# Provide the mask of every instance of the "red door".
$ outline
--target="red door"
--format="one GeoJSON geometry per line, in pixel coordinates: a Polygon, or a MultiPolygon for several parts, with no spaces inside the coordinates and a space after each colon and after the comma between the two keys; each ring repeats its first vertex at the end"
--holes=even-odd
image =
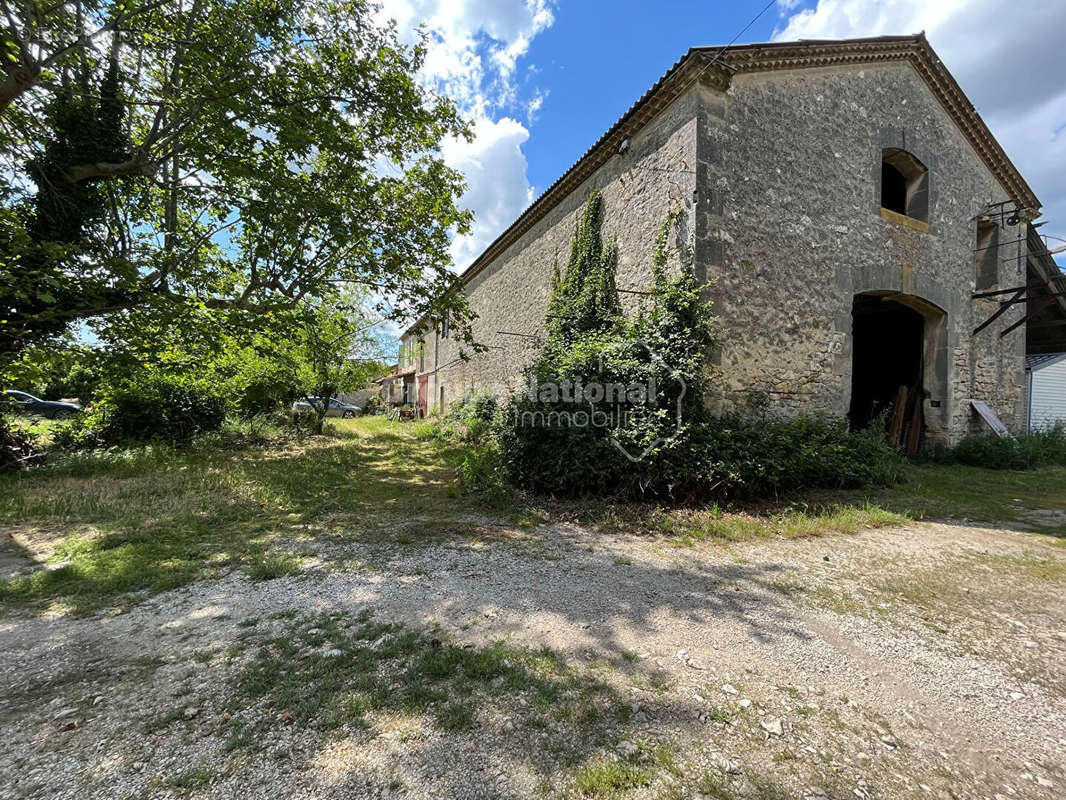
{"type": "Polygon", "coordinates": [[[418,376],[418,417],[423,418],[427,415],[428,395],[428,375],[418,376]]]}

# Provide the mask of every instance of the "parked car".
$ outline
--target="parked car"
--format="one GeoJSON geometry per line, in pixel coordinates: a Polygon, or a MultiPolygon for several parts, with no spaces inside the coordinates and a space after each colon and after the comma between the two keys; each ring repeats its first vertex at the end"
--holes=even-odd
{"type": "MultiPolygon", "coordinates": [[[[335,399],[331,399],[326,414],[327,417],[333,417],[352,418],[362,413],[361,408],[355,405],[345,403],[335,399]]],[[[293,412],[312,412],[312,406],[305,400],[300,400],[293,403],[292,408],[293,412]]],[[[317,397],[310,398],[310,401],[315,404],[315,409],[320,409],[322,400],[317,397]]]]}
{"type": "Polygon", "coordinates": [[[6,390],[3,394],[5,402],[22,413],[37,415],[55,419],[65,419],[82,410],[80,404],[68,402],[43,400],[28,393],[15,390],[6,390]]]}

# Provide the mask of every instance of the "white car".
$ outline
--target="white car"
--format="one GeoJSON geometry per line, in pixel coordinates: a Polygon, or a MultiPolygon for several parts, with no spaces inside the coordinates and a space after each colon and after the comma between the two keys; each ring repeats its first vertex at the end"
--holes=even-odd
{"type": "MultiPolygon", "coordinates": [[[[331,417],[352,418],[361,414],[363,410],[359,407],[351,404],[345,403],[335,399],[330,399],[326,414],[327,417],[331,417]]],[[[312,405],[306,400],[300,400],[293,403],[292,408],[293,412],[312,412],[312,405]]],[[[322,400],[316,396],[308,399],[313,403],[316,410],[320,409],[322,400]]]]}

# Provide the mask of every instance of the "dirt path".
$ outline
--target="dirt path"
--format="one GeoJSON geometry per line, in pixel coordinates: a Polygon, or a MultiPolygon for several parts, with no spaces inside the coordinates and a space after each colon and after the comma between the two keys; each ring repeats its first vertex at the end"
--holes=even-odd
{"type": "Polygon", "coordinates": [[[1066,793],[1066,549],[1045,537],[979,528],[925,524],[905,529],[750,545],[677,547],[663,540],[596,536],[572,525],[514,532],[485,545],[460,540],[431,547],[331,546],[305,574],[253,584],[237,573],[149,599],[127,613],[50,620],[10,617],[1,622],[0,797],[514,797],[587,795],[609,797],[856,797],[1055,798],[1066,793]],[[591,740],[580,748],[545,708],[541,718],[520,691],[478,704],[474,723],[460,730],[440,729],[421,715],[390,710],[372,713],[365,724],[327,734],[312,725],[271,725],[252,749],[227,749],[228,703],[274,636],[303,636],[316,619],[349,620],[364,611],[478,651],[498,639],[531,651],[550,646],[613,698],[604,714],[583,719],[591,740]]]}

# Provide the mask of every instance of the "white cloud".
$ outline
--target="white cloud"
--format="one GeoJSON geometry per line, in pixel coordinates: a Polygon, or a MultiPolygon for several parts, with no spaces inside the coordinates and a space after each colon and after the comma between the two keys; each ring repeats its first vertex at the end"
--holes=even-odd
{"type": "MultiPolygon", "coordinates": [[[[1024,9],[1010,0],[870,0],[819,0],[815,8],[784,15],[784,24],[775,34],[775,39],[838,38],[923,32],[1043,203],[1044,215],[1050,221],[1042,231],[1066,237],[1066,86],[1062,81],[1061,46],[1058,41],[1066,24],[1066,3],[1027,4],[1024,9]]],[[[792,6],[779,2],[786,12],[792,6]]]]}
{"type": "Polygon", "coordinates": [[[543,103],[549,92],[538,90],[530,101],[526,105],[526,116],[529,123],[535,122],[543,103]]]}
{"type": "Polygon", "coordinates": [[[526,127],[514,118],[523,115],[531,123],[544,98],[539,90],[519,85],[516,73],[517,61],[527,53],[532,39],[553,23],[550,0],[384,0],[380,17],[395,19],[402,39],[412,41],[420,24],[430,33],[430,43],[422,76],[426,84],[455,100],[466,117],[474,122],[474,142],[450,141],[444,148],[445,161],[465,173],[468,185],[462,204],[473,211],[475,218],[471,234],[456,239],[451,247],[457,271],[463,269],[530,204],[534,193],[526,174],[527,163],[521,147],[530,135],[526,127]]]}
{"type": "Polygon", "coordinates": [[[526,160],[520,147],[530,135],[524,125],[506,116],[496,122],[484,118],[475,123],[473,142],[455,141],[448,143],[444,151],[446,161],[467,175],[468,187],[463,203],[476,211],[476,225],[470,235],[454,238],[451,249],[454,262],[461,267],[467,266],[498,234],[504,230],[533,199],[533,191],[526,179],[526,160]]]}

